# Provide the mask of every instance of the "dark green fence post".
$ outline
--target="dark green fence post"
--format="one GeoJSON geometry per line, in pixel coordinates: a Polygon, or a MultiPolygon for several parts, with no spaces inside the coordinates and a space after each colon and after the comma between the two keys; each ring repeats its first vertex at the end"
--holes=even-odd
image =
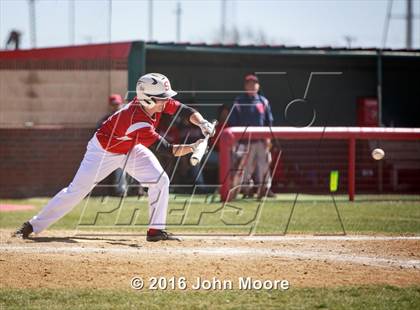
{"type": "Polygon", "coordinates": [[[128,58],[128,86],[127,99],[132,100],[135,95],[136,83],[140,76],[146,73],[146,43],[143,41],[136,41],[132,43],[130,51],[128,58]]]}

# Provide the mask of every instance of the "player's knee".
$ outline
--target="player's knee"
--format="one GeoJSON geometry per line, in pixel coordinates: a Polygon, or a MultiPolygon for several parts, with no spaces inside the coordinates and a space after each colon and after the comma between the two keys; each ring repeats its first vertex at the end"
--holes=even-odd
{"type": "Polygon", "coordinates": [[[169,177],[168,176],[165,172],[163,172],[160,177],[159,182],[161,186],[165,187],[169,187],[170,181],[169,177]]]}
{"type": "Polygon", "coordinates": [[[170,181],[168,176],[165,172],[161,172],[154,180],[156,180],[150,184],[149,187],[152,187],[165,188],[169,187],[170,181]]]}

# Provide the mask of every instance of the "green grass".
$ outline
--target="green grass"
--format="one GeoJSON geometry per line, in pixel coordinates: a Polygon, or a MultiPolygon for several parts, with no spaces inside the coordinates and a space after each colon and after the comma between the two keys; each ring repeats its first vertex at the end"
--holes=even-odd
{"type": "Polygon", "coordinates": [[[0,309],[87,309],[208,309],[256,309],[260,308],[301,309],[420,309],[420,287],[399,288],[390,286],[368,286],[366,287],[318,288],[292,288],[287,291],[219,291],[214,292],[192,291],[176,291],[142,292],[122,290],[88,289],[0,289],[0,309]]]}
{"type": "MultiPolygon", "coordinates": [[[[152,292],[128,290],[82,289],[18,289],[4,288],[0,289],[0,309],[130,309],[256,309],[260,308],[305,309],[420,309],[420,286],[401,288],[389,286],[362,286],[356,287],[321,288],[292,288],[287,291],[157,291],[152,292]]],[[[188,196],[171,197],[168,219],[173,231],[206,233],[210,232],[227,233],[243,233],[254,229],[258,233],[283,233],[293,204],[294,195],[282,195],[276,200],[268,200],[263,207],[255,200],[236,201],[224,206],[219,202],[206,203],[204,196],[195,197],[190,204],[186,203],[188,196]]],[[[420,234],[420,200],[411,200],[406,197],[359,197],[360,200],[351,203],[347,201],[345,196],[337,196],[336,201],[347,232],[352,233],[399,234],[420,234]]],[[[79,221],[83,224],[92,224],[97,216],[96,225],[86,226],[82,229],[143,232],[147,223],[147,200],[130,197],[118,208],[118,199],[110,197],[102,201],[99,197],[84,201],[65,217],[53,225],[52,229],[76,229],[79,221]],[[82,212],[87,203],[87,207],[80,221],[82,212]]],[[[340,226],[331,197],[321,196],[299,195],[289,227],[289,233],[329,233],[340,232],[340,226]]],[[[36,206],[36,210],[30,211],[0,213],[0,228],[14,228],[32,216],[48,202],[48,197],[16,200],[4,200],[0,203],[29,204],[36,206]]]]}
{"type": "MultiPolygon", "coordinates": [[[[167,220],[169,229],[179,232],[212,233],[247,233],[252,232],[266,234],[280,234],[284,232],[291,212],[295,195],[281,195],[275,200],[268,199],[264,205],[255,200],[237,200],[224,205],[220,202],[207,203],[204,196],[196,196],[189,202],[189,196],[171,196],[167,220]]],[[[352,202],[347,201],[346,196],[336,196],[336,202],[347,233],[363,234],[367,233],[390,234],[420,234],[420,200],[411,200],[404,196],[384,196],[383,201],[376,197],[360,196],[358,201],[352,202]]],[[[98,197],[86,199],[65,217],[51,227],[55,229],[104,230],[136,232],[144,232],[147,225],[148,210],[146,198],[128,197],[119,208],[119,198],[108,197],[104,200],[98,197]]],[[[288,233],[305,233],[316,234],[341,233],[341,226],[331,196],[322,196],[300,195],[295,206],[289,225],[288,233]]],[[[0,214],[0,228],[14,228],[31,217],[48,202],[48,198],[31,198],[33,199],[4,200],[0,203],[29,204],[36,206],[36,211],[7,212],[0,214]]]]}

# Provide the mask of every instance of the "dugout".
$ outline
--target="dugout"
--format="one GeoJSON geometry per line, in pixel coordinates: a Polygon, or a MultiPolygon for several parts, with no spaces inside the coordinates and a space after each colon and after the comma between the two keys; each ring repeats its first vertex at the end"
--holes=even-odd
{"type": "MultiPolygon", "coordinates": [[[[161,72],[171,77],[175,88],[182,91],[179,97],[188,102],[206,105],[230,104],[238,91],[242,91],[243,75],[252,72],[257,73],[261,81],[262,91],[270,100],[275,118],[275,126],[305,126],[312,118],[312,107],[316,112],[315,126],[357,126],[357,99],[365,97],[375,97],[379,102],[381,113],[379,119],[384,126],[414,127],[420,125],[420,94],[416,87],[416,73],[420,71],[420,51],[394,50],[325,48],[309,48],[278,46],[220,46],[216,45],[145,43],[139,42],[134,44],[134,49],[147,57],[136,65],[129,65],[129,71],[139,68],[139,72],[133,72],[133,77],[145,72],[161,72]],[[287,119],[284,112],[287,105],[293,100],[305,97],[308,105],[295,104],[289,109],[287,119]],[[314,73],[309,84],[310,74],[314,73]]],[[[216,113],[214,107],[202,106],[201,108],[208,114],[216,113]]],[[[135,81],[129,81],[129,87],[133,89],[135,81]]]]}

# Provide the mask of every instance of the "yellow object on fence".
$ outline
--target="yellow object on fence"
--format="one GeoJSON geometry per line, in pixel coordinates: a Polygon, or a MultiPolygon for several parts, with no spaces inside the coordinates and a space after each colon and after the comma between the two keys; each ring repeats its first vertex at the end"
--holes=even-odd
{"type": "Polygon", "coordinates": [[[330,191],[332,192],[336,192],[338,188],[339,172],[337,171],[331,171],[330,174],[330,191]]]}

